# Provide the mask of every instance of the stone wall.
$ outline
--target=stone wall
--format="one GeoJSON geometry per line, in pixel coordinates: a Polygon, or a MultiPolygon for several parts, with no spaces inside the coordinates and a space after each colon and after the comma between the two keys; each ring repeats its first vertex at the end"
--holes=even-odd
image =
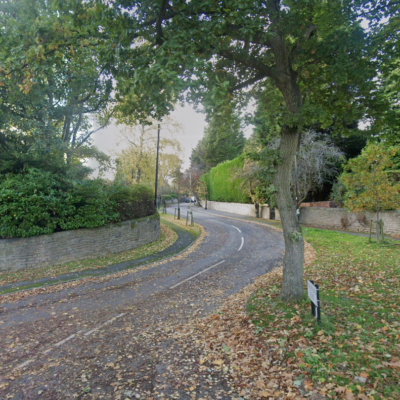
{"type": "Polygon", "coordinates": [[[0,239],[0,271],[52,266],[88,258],[95,258],[109,254],[131,250],[157,240],[160,235],[160,219],[158,214],[152,216],[108,225],[99,228],[71,230],[26,238],[0,239]]]}
{"type": "MultiPolygon", "coordinates": [[[[341,230],[345,230],[353,232],[358,232],[369,233],[370,220],[376,220],[376,214],[371,212],[355,213],[351,213],[342,208],[310,207],[302,207],[300,213],[300,222],[302,225],[316,227],[341,230]]],[[[386,234],[393,235],[400,235],[400,211],[381,212],[380,216],[384,223],[384,230],[386,234]]]]}

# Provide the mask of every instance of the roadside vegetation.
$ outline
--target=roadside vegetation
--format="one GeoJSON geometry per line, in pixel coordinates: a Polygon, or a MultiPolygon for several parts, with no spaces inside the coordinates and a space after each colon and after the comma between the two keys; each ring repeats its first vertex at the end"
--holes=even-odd
{"type": "Polygon", "coordinates": [[[4,176],[0,184],[0,239],[19,237],[27,237],[67,230],[99,227],[111,222],[116,222],[149,216],[155,213],[152,188],[141,185],[128,185],[118,181],[110,184],[100,179],[78,179],[68,174],[55,173],[38,169],[29,168],[18,173],[9,173],[4,176]]]}
{"type": "Polygon", "coordinates": [[[165,220],[171,223],[171,222],[187,230],[191,235],[196,237],[200,234],[201,230],[199,225],[195,223],[194,224],[193,226],[187,225],[186,220],[186,216],[183,211],[187,209],[181,209],[181,217],[179,220],[174,218],[174,216],[170,214],[161,214],[161,220],[165,220]]]}
{"type": "Polygon", "coordinates": [[[329,231],[314,229],[303,229],[305,239],[316,249],[317,259],[306,267],[304,283],[308,278],[319,284],[322,313],[320,325],[311,315],[310,302],[307,298],[292,306],[282,302],[279,295],[283,271],[277,270],[260,278],[242,293],[234,296],[219,312],[201,323],[208,350],[203,362],[223,367],[233,375],[243,398],[294,398],[299,390],[302,396],[351,399],[400,399],[400,357],[400,290],[400,242],[392,240],[379,244],[375,242],[369,244],[367,238],[329,231]],[[243,314],[242,301],[247,295],[247,313],[243,314]]]}

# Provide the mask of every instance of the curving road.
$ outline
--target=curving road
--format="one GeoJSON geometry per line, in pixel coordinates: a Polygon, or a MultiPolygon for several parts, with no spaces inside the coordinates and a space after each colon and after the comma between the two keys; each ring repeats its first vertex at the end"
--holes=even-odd
{"type": "MultiPolygon", "coordinates": [[[[196,354],[165,332],[173,331],[174,327],[209,312],[219,306],[223,299],[250,283],[254,278],[267,272],[280,263],[284,247],[281,234],[262,226],[243,221],[220,217],[208,211],[193,209],[194,219],[206,229],[206,235],[203,241],[195,250],[162,264],[134,270],[125,275],[88,282],[56,292],[27,297],[17,302],[7,303],[7,296],[0,298],[0,345],[1,349],[0,372],[0,399],[68,399],[129,398],[156,399],[165,397],[187,399],[214,398],[226,399],[235,398],[230,389],[228,380],[217,371],[203,373],[197,368],[196,354]],[[191,360],[191,367],[185,372],[186,360],[191,360]]],[[[182,206],[182,215],[186,215],[185,206],[182,206]]]]}

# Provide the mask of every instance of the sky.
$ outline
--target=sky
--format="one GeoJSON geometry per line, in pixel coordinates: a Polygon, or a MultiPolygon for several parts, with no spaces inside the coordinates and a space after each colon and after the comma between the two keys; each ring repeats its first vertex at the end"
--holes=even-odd
{"type": "MultiPolygon", "coordinates": [[[[181,124],[183,131],[177,131],[173,138],[180,142],[182,149],[182,162],[183,160],[182,171],[190,167],[190,158],[192,150],[202,138],[204,135],[204,130],[206,126],[205,114],[196,112],[191,105],[186,104],[183,106],[177,105],[175,110],[171,113],[171,117],[181,124]]],[[[110,124],[109,126],[93,134],[92,137],[94,144],[98,149],[108,155],[112,155],[122,150],[126,146],[120,132],[124,129],[123,125],[110,124]]],[[[98,163],[92,159],[87,162],[88,167],[94,168],[93,177],[97,177],[98,173],[97,169],[98,163]]],[[[244,135],[247,139],[251,134],[253,126],[249,125],[244,128],[244,135]]],[[[114,175],[112,170],[103,176],[107,179],[113,179],[114,175]]],[[[250,105],[245,111],[254,111],[254,105],[250,105]]],[[[161,127],[160,135],[163,135],[162,122],[161,127]]]]}
{"type": "MultiPolygon", "coordinates": [[[[197,144],[199,140],[203,137],[206,124],[205,119],[205,115],[195,111],[190,105],[187,104],[183,107],[178,105],[171,115],[174,119],[181,124],[183,128],[183,132],[177,133],[175,137],[180,143],[182,147],[183,170],[189,168],[190,164],[189,158],[192,150],[197,144]]],[[[112,124],[107,127],[97,132],[92,136],[95,146],[100,150],[109,155],[122,150],[125,146],[120,134],[120,133],[124,126],[112,124]]],[[[96,168],[97,164],[95,160],[89,160],[88,165],[92,168],[96,168]]],[[[105,177],[112,180],[113,175],[112,173],[108,173],[105,177]]],[[[162,122],[160,135],[163,135],[162,122]]],[[[96,170],[93,175],[97,176],[96,170]]]]}

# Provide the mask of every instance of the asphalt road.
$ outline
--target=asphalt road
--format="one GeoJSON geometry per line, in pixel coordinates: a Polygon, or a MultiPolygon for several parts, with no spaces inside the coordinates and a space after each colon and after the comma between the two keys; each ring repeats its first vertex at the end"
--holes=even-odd
{"type": "MultiPolygon", "coordinates": [[[[194,219],[205,228],[207,235],[196,250],[160,265],[150,266],[115,278],[85,283],[53,293],[46,293],[28,297],[16,302],[7,302],[7,296],[0,297],[0,399],[62,399],[135,398],[150,399],[167,398],[196,399],[225,399],[236,398],[230,387],[229,380],[218,371],[201,371],[196,354],[188,343],[184,344],[173,333],[176,326],[185,324],[217,308],[225,298],[250,283],[254,278],[264,274],[280,263],[284,247],[281,233],[248,222],[219,217],[209,212],[198,212],[194,209],[194,219]]],[[[182,215],[186,215],[185,206],[182,206],[182,215]]]]}

